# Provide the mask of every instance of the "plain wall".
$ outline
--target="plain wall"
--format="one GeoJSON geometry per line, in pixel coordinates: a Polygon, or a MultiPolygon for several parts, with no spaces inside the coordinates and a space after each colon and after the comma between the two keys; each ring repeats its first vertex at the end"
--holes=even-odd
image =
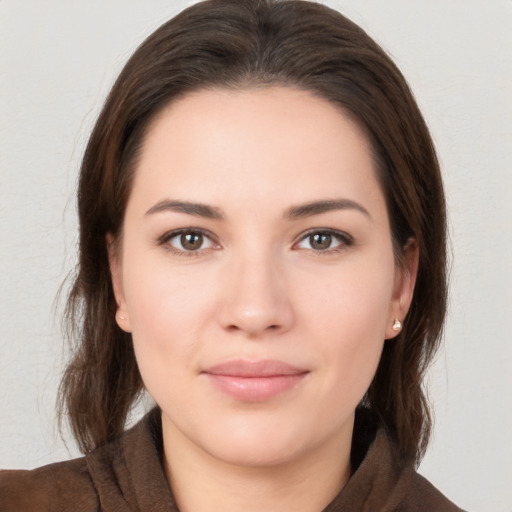
{"type": "MultiPolygon", "coordinates": [[[[508,0],[366,0],[326,1],[360,24],[389,51],[410,82],[431,129],[439,152],[446,186],[453,255],[450,307],[444,347],[430,373],[430,387],[436,415],[435,434],[420,471],[461,507],[474,511],[512,512],[512,398],[512,102],[512,2],[508,0]]],[[[0,0],[0,412],[0,467],[20,468],[33,467],[77,455],[70,442],[68,451],[58,436],[54,407],[57,385],[63,368],[63,343],[59,325],[60,305],[54,301],[60,285],[75,263],[76,225],[74,192],[79,164],[87,137],[112,81],[136,46],[156,27],[194,1],[122,0],[75,2],[64,0],[0,0]]]]}

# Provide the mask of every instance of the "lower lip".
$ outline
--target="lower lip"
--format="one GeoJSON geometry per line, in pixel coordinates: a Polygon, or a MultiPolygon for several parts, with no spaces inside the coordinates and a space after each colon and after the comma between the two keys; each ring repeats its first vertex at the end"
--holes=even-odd
{"type": "Polygon", "coordinates": [[[206,374],[215,387],[236,400],[248,402],[259,402],[271,399],[285,392],[294,388],[306,377],[307,373],[258,377],[245,377],[226,375],[210,374],[206,374]]]}

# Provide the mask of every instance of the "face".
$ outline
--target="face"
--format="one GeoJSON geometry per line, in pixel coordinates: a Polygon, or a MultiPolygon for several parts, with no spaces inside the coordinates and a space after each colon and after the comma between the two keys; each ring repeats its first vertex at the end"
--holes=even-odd
{"type": "Polygon", "coordinates": [[[119,308],[117,320],[121,328],[132,333],[137,360],[146,388],[162,410],[164,434],[218,459],[246,465],[279,464],[351,439],[354,410],[368,388],[376,370],[385,339],[394,337],[393,320],[405,316],[412,294],[414,273],[396,269],[384,196],[378,182],[367,138],[353,121],[330,103],[301,90],[274,87],[242,91],[212,90],[194,93],[169,105],[150,126],[137,168],[125,215],[123,234],[118,252],[110,251],[113,281],[119,308]]]}

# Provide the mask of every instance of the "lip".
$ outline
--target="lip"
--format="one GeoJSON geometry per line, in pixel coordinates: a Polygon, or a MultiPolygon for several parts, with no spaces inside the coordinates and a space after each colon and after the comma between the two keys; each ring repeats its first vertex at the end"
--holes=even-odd
{"type": "Polygon", "coordinates": [[[285,392],[294,388],[308,375],[308,371],[281,361],[272,360],[247,361],[243,360],[232,360],[215,365],[202,372],[218,390],[237,400],[247,402],[259,402],[269,400],[285,392]]]}

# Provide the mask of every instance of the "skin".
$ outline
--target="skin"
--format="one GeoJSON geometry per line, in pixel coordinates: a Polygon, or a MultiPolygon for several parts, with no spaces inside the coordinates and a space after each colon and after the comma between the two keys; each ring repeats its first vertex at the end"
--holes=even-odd
{"type": "Polygon", "coordinates": [[[281,86],[240,91],[206,90],[193,93],[169,105],[158,115],[147,133],[125,215],[121,244],[116,252],[109,236],[113,283],[118,304],[117,324],[132,335],[137,359],[146,388],[161,409],[166,472],[181,511],[223,510],[322,510],[348,481],[351,470],[349,461],[354,412],[375,374],[385,339],[397,336],[392,327],[395,318],[403,320],[412,299],[418,251],[413,243],[406,250],[406,268],[396,267],[384,195],[377,180],[368,141],[356,124],[337,107],[305,91],[281,86]],[[290,388],[265,400],[240,400],[217,388],[206,372],[213,366],[233,359],[246,361],[279,360],[304,371],[306,375],[290,388]],[[193,245],[185,246],[178,230],[192,231],[193,245]],[[299,207],[321,201],[324,207],[305,209],[299,207]],[[213,211],[190,207],[189,203],[209,206],[213,211]],[[335,208],[325,206],[325,201],[341,201],[335,208]]]}

